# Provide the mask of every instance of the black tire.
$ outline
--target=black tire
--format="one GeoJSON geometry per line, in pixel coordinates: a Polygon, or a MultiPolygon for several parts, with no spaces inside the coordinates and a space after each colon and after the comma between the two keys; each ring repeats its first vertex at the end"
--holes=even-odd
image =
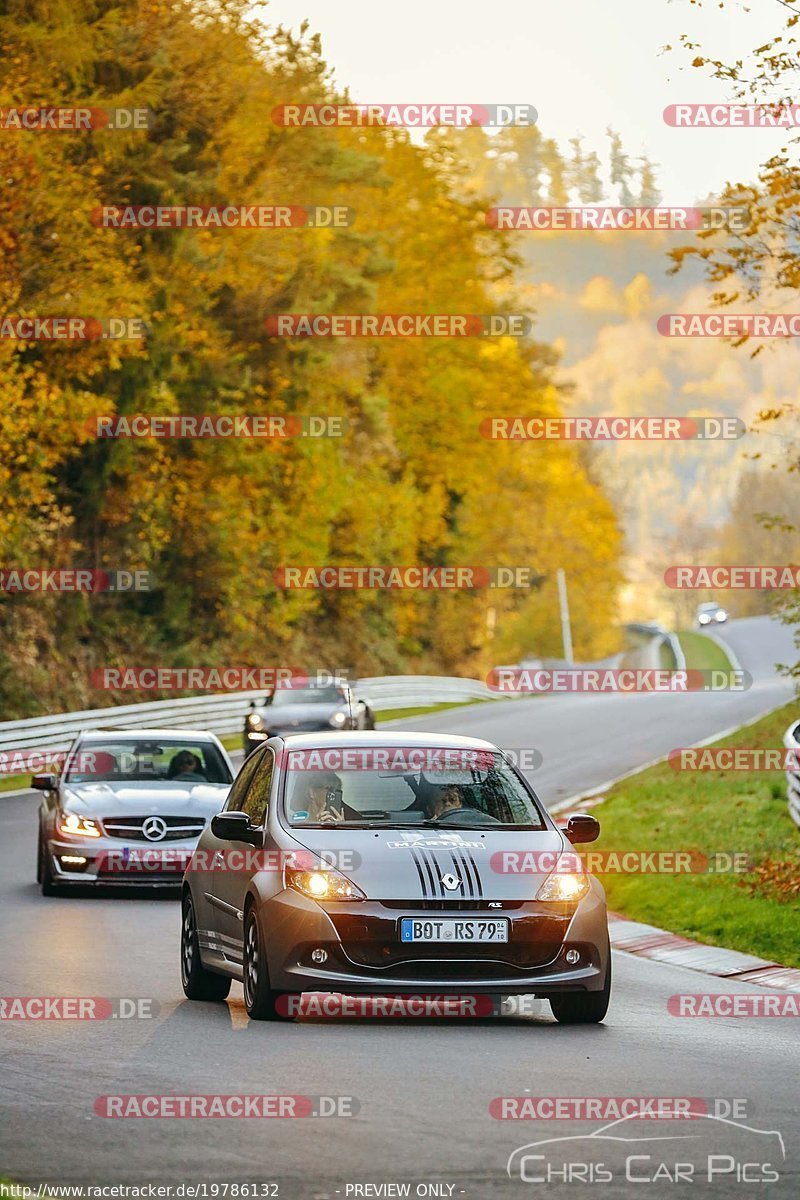
{"type": "Polygon", "coordinates": [[[255,907],[251,904],[246,910],[244,920],[243,963],[243,989],[245,1006],[251,1019],[255,1020],[276,1021],[290,1019],[285,1012],[279,1012],[277,1007],[279,999],[287,994],[271,989],[263,937],[255,907]]]}
{"type": "Polygon", "coordinates": [[[194,909],[190,894],[186,892],[182,900],[181,943],[181,977],[184,993],[190,1000],[201,1001],[222,1001],[227,998],[232,982],[231,978],[206,970],[201,961],[194,909]]]}
{"type": "Polygon", "coordinates": [[[599,1023],[604,1020],[609,1006],[611,991],[611,956],[609,947],[608,951],[606,976],[603,988],[596,992],[567,993],[549,998],[550,1007],[557,1022],[561,1024],[590,1024],[599,1023]]]}
{"type": "Polygon", "coordinates": [[[50,858],[40,829],[38,844],[37,863],[37,880],[40,884],[42,896],[52,897],[60,894],[61,889],[54,883],[50,858]]]}

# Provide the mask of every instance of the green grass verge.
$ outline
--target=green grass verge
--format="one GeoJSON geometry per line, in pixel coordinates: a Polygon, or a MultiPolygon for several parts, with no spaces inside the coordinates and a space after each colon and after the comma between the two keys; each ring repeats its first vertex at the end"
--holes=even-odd
{"type": "Polygon", "coordinates": [[[659,667],[663,670],[676,670],[677,664],[674,653],[668,642],[661,642],[658,648],[659,654],[659,667]]]}
{"type": "Polygon", "coordinates": [[[30,787],[31,774],[8,776],[0,776],[0,793],[10,791],[26,788],[30,787]]]}
{"type": "Polygon", "coordinates": [[[688,669],[703,670],[718,669],[728,671],[733,669],[732,661],[723,647],[704,634],[690,631],[678,632],[677,637],[685,656],[688,669]]]}
{"type": "Polygon", "coordinates": [[[490,700],[479,699],[463,702],[446,702],[428,706],[411,707],[386,710],[376,713],[376,725],[392,720],[409,718],[419,715],[428,715],[444,710],[462,708],[476,704],[490,703],[490,700]]]}
{"type": "MultiPolygon", "coordinates": [[[[700,941],[750,953],[791,966],[800,966],[797,911],[800,900],[800,832],[788,815],[785,776],[782,771],[678,771],[665,762],[617,784],[593,811],[601,822],[602,833],[596,847],[616,851],[696,851],[709,856],[719,851],[750,854],[754,869],[747,874],[688,875],[680,874],[601,875],[611,910],[700,941]]],[[[798,714],[794,702],[713,745],[780,749],[786,727],[798,714]]]]}

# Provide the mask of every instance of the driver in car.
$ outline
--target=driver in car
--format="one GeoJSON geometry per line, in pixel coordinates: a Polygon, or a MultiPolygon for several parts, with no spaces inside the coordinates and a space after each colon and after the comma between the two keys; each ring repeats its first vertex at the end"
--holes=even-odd
{"type": "Polygon", "coordinates": [[[312,773],[305,790],[292,805],[293,813],[306,812],[308,821],[315,824],[334,825],[344,821],[344,814],[341,808],[342,800],[342,784],[340,779],[334,772],[312,773]]]}
{"type": "Polygon", "coordinates": [[[429,813],[430,819],[438,819],[447,812],[464,808],[462,793],[460,788],[455,785],[447,785],[437,789],[429,805],[429,813]]]}
{"type": "Polygon", "coordinates": [[[167,774],[167,779],[197,782],[206,782],[206,776],[203,772],[199,758],[191,752],[184,750],[174,756],[170,762],[167,774]]]}
{"type": "Polygon", "coordinates": [[[465,802],[464,793],[461,786],[453,784],[437,786],[427,800],[426,806],[429,820],[436,820],[447,819],[451,814],[462,813],[479,814],[481,823],[498,824],[497,820],[468,800],[465,802]]]}

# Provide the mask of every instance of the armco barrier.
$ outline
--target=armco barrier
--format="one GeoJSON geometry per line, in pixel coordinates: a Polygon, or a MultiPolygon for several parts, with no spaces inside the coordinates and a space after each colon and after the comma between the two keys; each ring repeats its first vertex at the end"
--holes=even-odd
{"type": "Polygon", "coordinates": [[[664,643],[669,647],[675,662],[675,670],[685,670],[687,666],[685,655],[676,635],[656,623],[629,623],[624,627],[635,634],[642,635],[647,638],[653,639],[653,647],[656,652],[660,644],[664,643]]]}
{"type": "MultiPolygon", "coordinates": [[[[265,696],[261,691],[241,692],[114,706],[0,723],[0,752],[32,749],[65,750],[80,730],[93,727],[136,728],[184,728],[210,730],[219,736],[240,732],[250,701],[265,696]]],[[[376,712],[389,709],[498,698],[479,680],[433,676],[388,676],[361,679],[354,686],[376,712]]]]}

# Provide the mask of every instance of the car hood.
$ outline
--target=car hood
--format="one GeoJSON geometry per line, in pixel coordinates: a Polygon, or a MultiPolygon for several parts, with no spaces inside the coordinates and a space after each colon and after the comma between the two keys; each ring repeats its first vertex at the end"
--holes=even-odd
{"type": "Polygon", "coordinates": [[[309,722],[319,722],[322,726],[327,724],[333,712],[341,706],[331,703],[298,703],[276,706],[269,706],[255,710],[262,718],[265,724],[271,729],[285,728],[294,721],[309,722]]]}
{"type": "Polygon", "coordinates": [[[327,860],[361,888],[370,900],[457,900],[516,901],[533,899],[561,853],[576,853],[558,830],[448,831],[399,829],[383,830],[291,830],[296,843],[327,860]],[[450,875],[459,882],[449,889],[442,880],[450,875]],[[544,862],[533,856],[545,855],[544,862]],[[527,859],[520,856],[531,851],[527,859]]]}
{"type": "Polygon", "coordinates": [[[100,816],[161,814],[166,815],[195,815],[207,818],[221,811],[231,785],[182,782],[97,782],[65,784],[62,794],[63,802],[72,810],[100,816]]]}

